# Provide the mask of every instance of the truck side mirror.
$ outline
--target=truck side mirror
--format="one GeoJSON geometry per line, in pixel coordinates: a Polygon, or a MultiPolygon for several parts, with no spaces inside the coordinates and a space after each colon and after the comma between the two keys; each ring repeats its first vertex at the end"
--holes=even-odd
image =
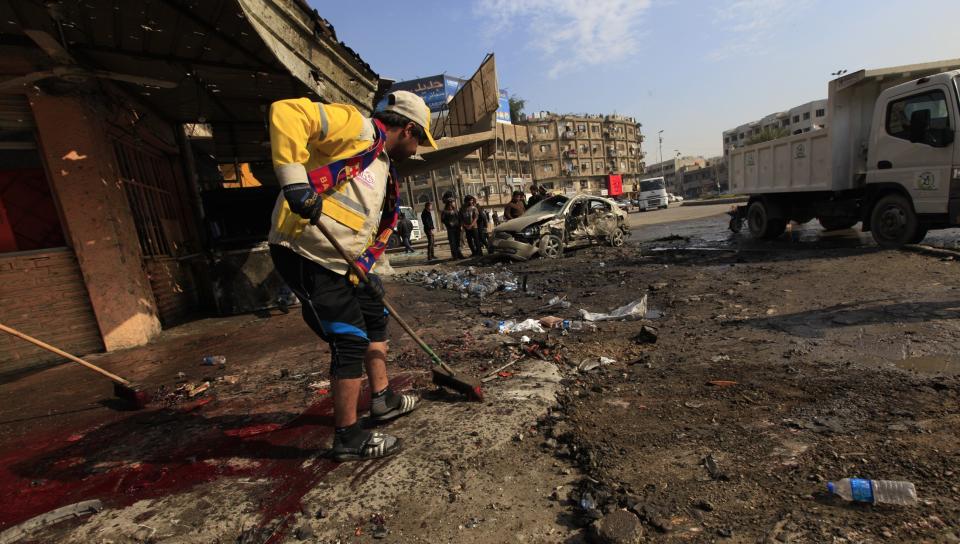
{"type": "Polygon", "coordinates": [[[927,139],[927,135],[930,123],[930,110],[923,109],[915,111],[911,114],[909,130],[909,141],[912,143],[925,143],[927,139]]]}

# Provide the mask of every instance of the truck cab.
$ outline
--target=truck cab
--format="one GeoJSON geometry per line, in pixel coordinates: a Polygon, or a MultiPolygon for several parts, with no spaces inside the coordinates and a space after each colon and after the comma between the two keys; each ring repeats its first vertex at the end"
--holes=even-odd
{"type": "Polygon", "coordinates": [[[876,100],[867,155],[866,183],[870,194],[876,195],[870,214],[870,227],[880,245],[895,245],[919,242],[930,228],[940,228],[960,224],[960,139],[957,132],[960,127],[960,71],[956,70],[919,78],[884,90],[876,100]]]}

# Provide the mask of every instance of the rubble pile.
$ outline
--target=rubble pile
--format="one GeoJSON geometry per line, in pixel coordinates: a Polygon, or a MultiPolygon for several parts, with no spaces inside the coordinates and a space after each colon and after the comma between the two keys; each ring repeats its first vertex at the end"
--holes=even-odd
{"type": "Polygon", "coordinates": [[[462,298],[475,297],[482,298],[492,293],[500,291],[507,292],[514,292],[518,290],[520,285],[518,278],[507,269],[498,267],[491,272],[478,272],[475,267],[469,267],[465,269],[446,272],[436,270],[412,272],[403,276],[406,282],[420,284],[430,289],[446,289],[460,292],[462,298]]]}

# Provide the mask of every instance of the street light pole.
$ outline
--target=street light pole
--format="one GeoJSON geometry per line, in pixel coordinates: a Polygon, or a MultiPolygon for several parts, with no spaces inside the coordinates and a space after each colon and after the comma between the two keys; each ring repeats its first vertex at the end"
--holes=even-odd
{"type": "Polygon", "coordinates": [[[663,170],[662,151],[662,141],[663,143],[662,135],[665,130],[661,130],[658,133],[659,145],[658,158],[658,162],[660,163],[660,167],[661,175],[663,170]]]}

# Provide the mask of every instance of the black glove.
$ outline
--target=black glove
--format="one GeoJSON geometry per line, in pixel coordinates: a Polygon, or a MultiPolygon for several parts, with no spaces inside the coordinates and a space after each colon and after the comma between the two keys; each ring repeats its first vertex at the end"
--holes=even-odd
{"type": "Polygon", "coordinates": [[[372,298],[377,301],[382,300],[385,295],[384,289],[380,278],[377,274],[368,273],[366,276],[367,282],[363,283],[364,291],[372,298]]]}
{"type": "Polygon", "coordinates": [[[289,205],[290,209],[295,213],[315,224],[319,221],[322,211],[322,199],[318,193],[307,183],[297,183],[283,187],[284,196],[289,205]]]}

